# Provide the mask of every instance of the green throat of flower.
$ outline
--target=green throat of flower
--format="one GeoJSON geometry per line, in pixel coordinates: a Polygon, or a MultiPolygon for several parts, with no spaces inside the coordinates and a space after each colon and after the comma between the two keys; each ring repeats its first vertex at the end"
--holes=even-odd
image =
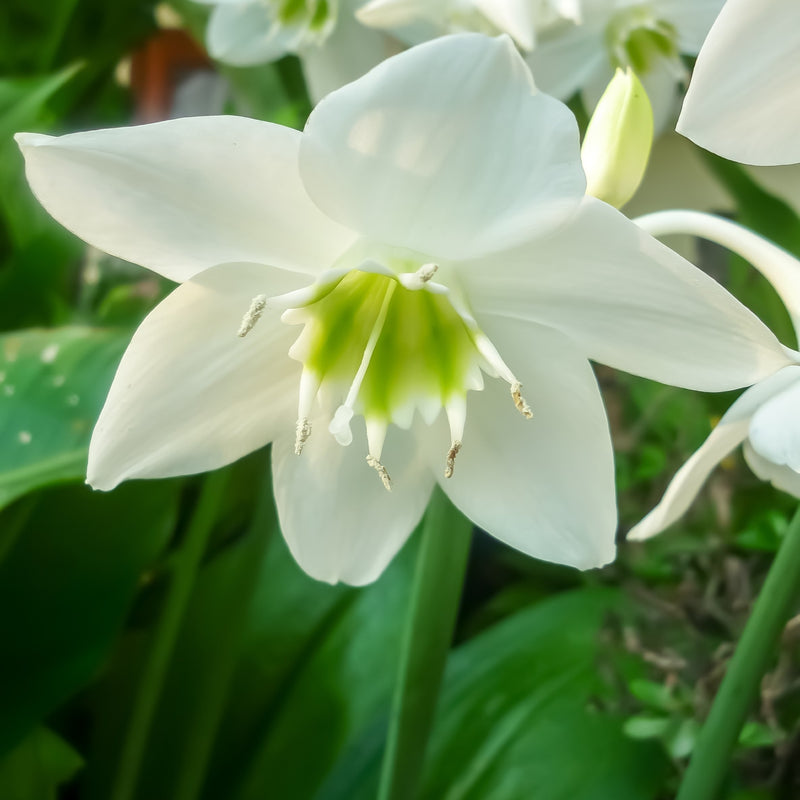
{"type": "Polygon", "coordinates": [[[665,58],[671,61],[678,60],[677,32],[674,26],[668,22],[657,17],[652,9],[645,5],[638,5],[621,10],[613,16],[606,28],[606,42],[613,66],[623,68],[631,67],[636,73],[644,74],[650,70],[656,61],[665,58]]]}
{"type": "MultiPolygon", "coordinates": [[[[388,490],[391,486],[388,472],[380,459],[389,424],[410,428],[416,411],[429,426],[444,407],[450,427],[451,441],[445,457],[445,477],[452,477],[456,456],[461,448],[466,418],[466,395],[469,390],[483,390],[483,373],[507,381],[516,408],[527,418],[532,414],[520,392],[521,387],[488,338],[448,289],[432,280],[438,268],[435,264],[400,257],[392,260],[391,270],[372,260],[356,269],[336,271],[308,288],[274,300],[284,308],[282,322],[304,326],[288,355],[304,365],[300,381],[295,451],[299,456],[311,433],[311,421],[318,398],[328,409],[337,406],[328,430],[343,447],[352,444],[351,419],[357,414],[364,417],[368,445],[367,462],[376,470],[388,490]]],[[[259,295],[244,318],[238,335],[247,335],[267,306],[267,298],[259,295]]]]}
{"type": "Polygon", "coordinates": [[[323,38],[328,35],[335,24],[337,8],[337,0],[272,0],[276,21],[282,26],[306,28],[310,33],[323,38]]]}

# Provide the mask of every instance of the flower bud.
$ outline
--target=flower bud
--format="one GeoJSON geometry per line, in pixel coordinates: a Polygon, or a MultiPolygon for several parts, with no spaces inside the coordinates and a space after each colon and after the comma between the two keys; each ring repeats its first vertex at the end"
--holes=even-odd
{"type": "Polygon", "coordinates": [[[588,126],[581,150],[582,160],[587,179],[587,193],[619,208],[629,201],[638,188],[645,172],[653,139],[654,126],[652,108],[644,86],[629,66],[625,71],[618,68],[596,107],[588,126]]]}

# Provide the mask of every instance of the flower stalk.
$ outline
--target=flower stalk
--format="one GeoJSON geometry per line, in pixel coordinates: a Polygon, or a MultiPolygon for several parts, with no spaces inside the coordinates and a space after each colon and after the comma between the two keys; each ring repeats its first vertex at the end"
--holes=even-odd
{"type": "Polygon", "coordinates": [[[452,504],[438,487],[434,491],[422,528],[422,539],[416,567],[406,626],[402,640],[399,672],[392,705],[386,749],[382,767],[378,800],[407,800],[415,796],[422,769],[426,747],[433,722],[437,699],[459,606],[471,539],[472,525],[452,504]]]}
{"type": "Polygon", "coordinates": [[[729,767],[730,757],[759,688],[760,682],[770,663],[786,622],[800,595],[800,509],[797,510],[771,567],[702,730],[677,796],[677,800],[713,800],[717,795],[729,767]]]}

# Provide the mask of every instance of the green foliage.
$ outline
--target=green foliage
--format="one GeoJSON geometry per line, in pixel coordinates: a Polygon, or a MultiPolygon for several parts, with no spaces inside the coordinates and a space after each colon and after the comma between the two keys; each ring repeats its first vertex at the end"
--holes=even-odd
{"type": "MultiPolygon", "coordinates": [[[[0,638],[4,655],[0,662],[0,753],[8,749],[52,711],[90,681],[107,656],[137,590],[142,573],[164,547],[175,524],[176,497],[174,484],[129,485],[109,495],[96,495],[87,488],[58,488],[34,499],[23,530],[4,549],[0,570],[0,638]]],[[[9,521],[9,509],[0,521],[9,521]]]]}
{"type": "Polygon", "coordinates": [[[53,483],[81,479],[85,474],[89,438],[117,364],[127,341],[127,336],[118,332],[76,327],[52,330],[29,330],[0,336],[0,408],[6,422],[0,435],[0,508],[28,492],[53,483]]]}
{"type": "Polygon", "coordinates": [[[12,750],[0,759],[0,784],[2,788],[4,800],[56,800],[58,787],[72,776],[83,764],[82,759],[66,742],[46,728],[37,728],[12,750]]]}

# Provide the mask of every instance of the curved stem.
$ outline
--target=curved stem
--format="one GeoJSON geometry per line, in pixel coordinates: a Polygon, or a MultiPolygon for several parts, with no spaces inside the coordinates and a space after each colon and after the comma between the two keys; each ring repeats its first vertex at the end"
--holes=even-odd
{"type": "Polygon", "coordinates": [[[757,695],[761,679],[772,659],[785,624],[800,594],[800,509],[797,510],[772,565],[760,594],[755,604],[700,735],[676,800],[714,800],[728,770],[731,755],[753,702],[757,695]]]}
{"type": "Polygon", "coordinates": [[[672,210],[648,214],[634,219],[635,223],[652,235],[658,237],[674,234],[687,234],[706,239],[727,248],[751,263],[772,284],[788,311],[797,336],[800,341],[800,261],[785,250],[746,228],[723,218],[700,212],[684,210],[672,210]]]}
{"type": "Polygon", "coordinates": [[[457,511],[441,490],[436,488],[425,518],[401,652],[400,667],[392,707],[389,730],[378,795],[379,800],[409,800],[414,797],[422,770],[426,746],[432,726],[437,699],[458,610],[471,540],[472,524],[457,511]]]}
{"type": "Polygon", "coordinates": [[[123,746],[116,778],[110,800],[130,800],[134,797],[139,773],[144,756],[149,733],[183,616],[187,606],[198,569],[202,560],[227,481],[228,472],[212,473],[205,481],[200,498],[187,530],[182,546],[175,555],[169,588],[160,617],[153,632],[152,648],[143,669],[131,718],[123,746]]]}

